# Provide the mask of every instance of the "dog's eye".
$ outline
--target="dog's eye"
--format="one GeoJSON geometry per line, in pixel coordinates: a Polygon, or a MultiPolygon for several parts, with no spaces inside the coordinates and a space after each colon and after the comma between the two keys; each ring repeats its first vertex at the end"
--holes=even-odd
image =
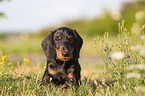
{"type": "Polygon", "coordinates": [[[67,39],[70,41],[74,40],[73,39],[73,37],[69,36],[67,36],[67,39]]]}
{"type": "Polygon", "coordinates": [[[57,41],[61,40],[61,36],[58,36],[54,39],[57,41]]]}

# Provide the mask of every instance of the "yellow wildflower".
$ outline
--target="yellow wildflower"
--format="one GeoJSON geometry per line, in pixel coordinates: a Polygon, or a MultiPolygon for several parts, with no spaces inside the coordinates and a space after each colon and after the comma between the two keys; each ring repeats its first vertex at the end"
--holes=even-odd
{"type": "Polygon", "coordinates": [[[8,64],[8,65],[12,65],[10,61],[8,64]]]}
{"type": "Polygon", "coordinates": [[[125,20],[122,20],[122,22],[125,22],[125,20]]]}
{"type": "Polygon", "coordinates": [[[24,63],[29,63],[29,59],[24,58],[24,63]]]}
{"type": "Polygon", "coordinates": [[[3,56],[1,57],[3,60],[7,60],[7,56],[3,56]]]}
{"type": "Polygon", "coordinates": [[[0,58],[0,62],[3,62],[2,58],[1,60],[0,58]]]}
{"type": "Polygon", "coordinates": [[[4,64],[4,62],[0,62],[0,64],[4,64]]]}
{"type": "Polygon", "coordinates": [[[1,58],[0,60],[0,64],[4,64],[3,60],[1,58]]]}

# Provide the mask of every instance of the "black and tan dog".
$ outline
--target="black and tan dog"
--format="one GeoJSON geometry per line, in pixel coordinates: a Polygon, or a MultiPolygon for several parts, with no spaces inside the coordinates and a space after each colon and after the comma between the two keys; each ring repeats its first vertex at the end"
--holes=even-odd
{"type": "Polygon", "coordinates": [[[56,85],[62,85],[68,82],[69,83],[74,85],[78,85],[78,81],[80,80],[80,74],[81,68],[79,63],[78,60],[81,47],[82,47],[83,41],[82,39],[76,31],[66,27],[61,27],[55,30],[50,32],[45,38],[42,42],[42,47],[45,53],[47,59],[47,63],[45,72],[42,79],[42,84],[48,83],[52,83],[56,85]]]}

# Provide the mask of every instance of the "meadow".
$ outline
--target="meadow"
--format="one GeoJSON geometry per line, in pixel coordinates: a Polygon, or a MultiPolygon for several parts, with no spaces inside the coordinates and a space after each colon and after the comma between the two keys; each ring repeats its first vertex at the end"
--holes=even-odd
{"type": "Polygon", "coordinates": [[[4,42],[0,41],[1,45],[0,46],[1,49],[0,54],[1,58],[0,59],[0,95],[3,96],[15,95],[20,96],[24,95],[33,96],[37,95],[56,96],[62,96],[66,95],[70,96],[87,96],[85,95],[92,96],[131,96],[135,95],[137,96],[141,96],[145,95],[145,60],[144,56],[145,52],[144,40],[145,40],[144,30],[145,24],[140,28],[140,32],[138,35],[134,35],[127,31],[124,24],[125,22],[124,20],[119,24],[118,33],[118,38],[117,36],[113,38],[109,38],[109,32],[105,32],[103,36],[89,37],[82,36],[84,40],[84,44],[81,51],[80,62],[82,68],[80,85],[77,88],[70,85],[68,85],[68,88],[63,88],[66,86],[56,86],[52,85],[44,86],[40,87],[41,80],[45,67],[45,63],[46,59],[40,45],[43,38],[37,38],[37,36],[32,37],[28,39],[28,34],[23,34],[19,35],[20,37],[14,40],[10,40],[11,38],[7,41],[4,42]],[[21,38],[21,35],[23,35],[25,38],[21,38]],[[15,44],[11,43],[15,41],[15,44]],[[7,54],[12,53],[14,54],[7,54]]]}

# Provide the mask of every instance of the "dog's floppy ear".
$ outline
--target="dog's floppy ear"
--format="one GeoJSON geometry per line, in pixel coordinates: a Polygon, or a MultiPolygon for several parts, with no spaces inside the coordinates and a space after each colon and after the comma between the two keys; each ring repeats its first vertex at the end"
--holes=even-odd
{"type": "Polygon", "coordinates": [[[53,31],[49,32],[49,33],[42,42],[41,45],[43,49],[43,50],[45,53],[47,60],[53,60],[55,55],[55,50],[52,44],[52,40],[53,38],[52,39],[53,35],[53,31]]]}
{"type": "Polygon", "coordinates": [[[73,55],[75,56],[72,56],[76,59],[80,58],[79,57],[80,50],[82,46],[83,42],[83,40],[80,36],[76,31],[77,30],[73,30],[73,32],[75,36],[75,45],[73,55]]]}

